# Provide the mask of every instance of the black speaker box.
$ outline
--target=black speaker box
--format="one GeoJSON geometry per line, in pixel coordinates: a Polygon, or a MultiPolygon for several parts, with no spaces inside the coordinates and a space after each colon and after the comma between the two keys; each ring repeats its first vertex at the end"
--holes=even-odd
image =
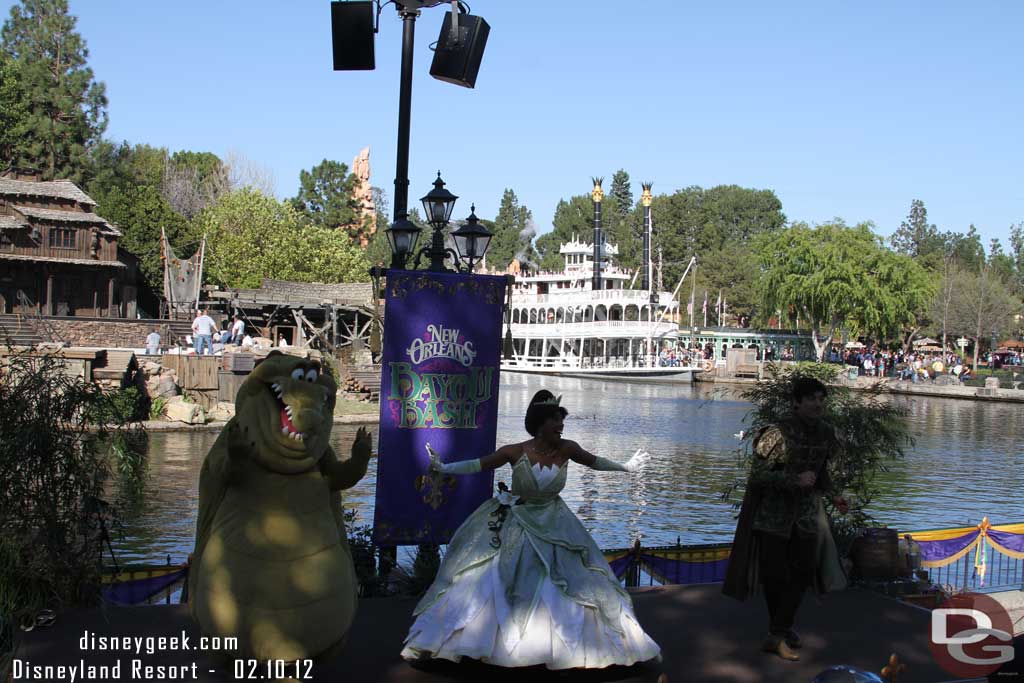
{"type": "Polygon", "coordinates": [[[375,10],[373,1],[352,1],[346,2],[336,1],[331,3],[331,20],[333,51],[333,70],[375,70],[374,35],[374,26],[375,10]]]}
{"type": "Polygon", "coordinates": [[[458,20],[458,41],[453,43],[451,33],[452,14],[449,10],[445,15],[429,74],[439,80],[474,89],[490,27],[481,17],[460,13],[458,20]]]}

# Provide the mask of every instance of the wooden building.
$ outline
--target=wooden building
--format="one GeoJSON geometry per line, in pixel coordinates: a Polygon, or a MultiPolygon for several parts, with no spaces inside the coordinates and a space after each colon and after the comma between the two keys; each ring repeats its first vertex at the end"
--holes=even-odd
{"type": "Polygon", "coordinates": [[[97,203],[69,180],[39,181],[23,175],[7,174],[0,177],[0,312],[42,315],[132,318],[136,317],[136,263],[135,258],[118,248],[119,230],[93,211],[97,203]]]}
{"type": "Polygon", "coordinates": [[[236,289],[210,292],[210,299],[223,305],[229,315],[237,313],[243,316],[248,334],[266,337],[276,346],[283,340],[288,346],[319,349],[338,357],[349,363],[366,364],[371,362],[368,346],[375,315],[372,284],[368,283],[303,283],[264,278],[260,289],[236,289]]]}

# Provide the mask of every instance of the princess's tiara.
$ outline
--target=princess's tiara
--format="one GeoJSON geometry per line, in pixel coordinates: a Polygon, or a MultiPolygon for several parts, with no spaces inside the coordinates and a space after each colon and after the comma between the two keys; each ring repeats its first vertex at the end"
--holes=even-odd
{"type": "Polygon", "coordinates": [[[541,406],[559,406],[562,397],[560,394],[559,396],[550,398],[545,400],[536,402],[534,405],[541,406]]]}

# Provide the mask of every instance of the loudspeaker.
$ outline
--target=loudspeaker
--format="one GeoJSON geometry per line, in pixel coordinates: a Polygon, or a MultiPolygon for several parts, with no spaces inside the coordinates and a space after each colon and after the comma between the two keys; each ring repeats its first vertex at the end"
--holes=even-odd
{"type": "Polygon", "coordinates": [[[336,1],[331,3],[331,20],[333,51],[333,70],[375,70],[374,37],[374,3],[370,1],[360,1],[344,2],[336,1]]]}
{"type": "Polygon", "coordinates": [[[458,41],[454,44],[451,39],[451,26],[452,14],[449,10],[445,15],[429,74],[439,80],[474,89],[489,31],[489,25],[480,17],[460,13],[458,20],[458,41]]]}

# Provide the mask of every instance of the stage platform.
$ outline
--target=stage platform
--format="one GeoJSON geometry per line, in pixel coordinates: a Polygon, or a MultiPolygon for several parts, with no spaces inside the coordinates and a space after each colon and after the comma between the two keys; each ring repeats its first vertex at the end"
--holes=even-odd
{"type": "MultiPolygon", "coordinates": [[[[805,640],[800,662],[786,662],[757,650],[766,629],[767,613],[760,598],[742,604],[721,595],[719,584],[644,588],[631,590],[640,623],[663,648],[662,663],[589,672],[549,672],[535,669],[507,671],[478,664],[439,664],[415,669],[398,657],[416,600],[400,598],[363,599],[344,653],[335,661],[314,668],[312,681],[353,683],[364,682],[426,683],[448,681],[516,681],[688,683],[809,683],[816,674],[831,665],[846,664],[877,672],[895,652],[909,668],[898,683],[942,683],[955,680],[935,663],[928,649],[929,612],[874,593],[855,589],[825,596],[819,604],[809,595],[798,614],[798,627],[805,640]]],[[[199,635],[183,604],[139,607],[113,607],[62,614],[53,626],[27,633],[16,656],[34,666],[63,665],[111,666],[120,659],[119,678],[111,675],[94,680],[155,680],[159,669],[148,670],[154,676],[133,675],[132,659],[151,667],[188,667],[177,680],[232,681],[231,667],[213,662],[199,652],[175,650],[136,653],[83,650],[78,646],[85,631],[98,636],[140,637],[189,635],[191,647],[197,647],[199,635]]],[[[164,668],[164,675],[183,671],[164,668]]]]}

